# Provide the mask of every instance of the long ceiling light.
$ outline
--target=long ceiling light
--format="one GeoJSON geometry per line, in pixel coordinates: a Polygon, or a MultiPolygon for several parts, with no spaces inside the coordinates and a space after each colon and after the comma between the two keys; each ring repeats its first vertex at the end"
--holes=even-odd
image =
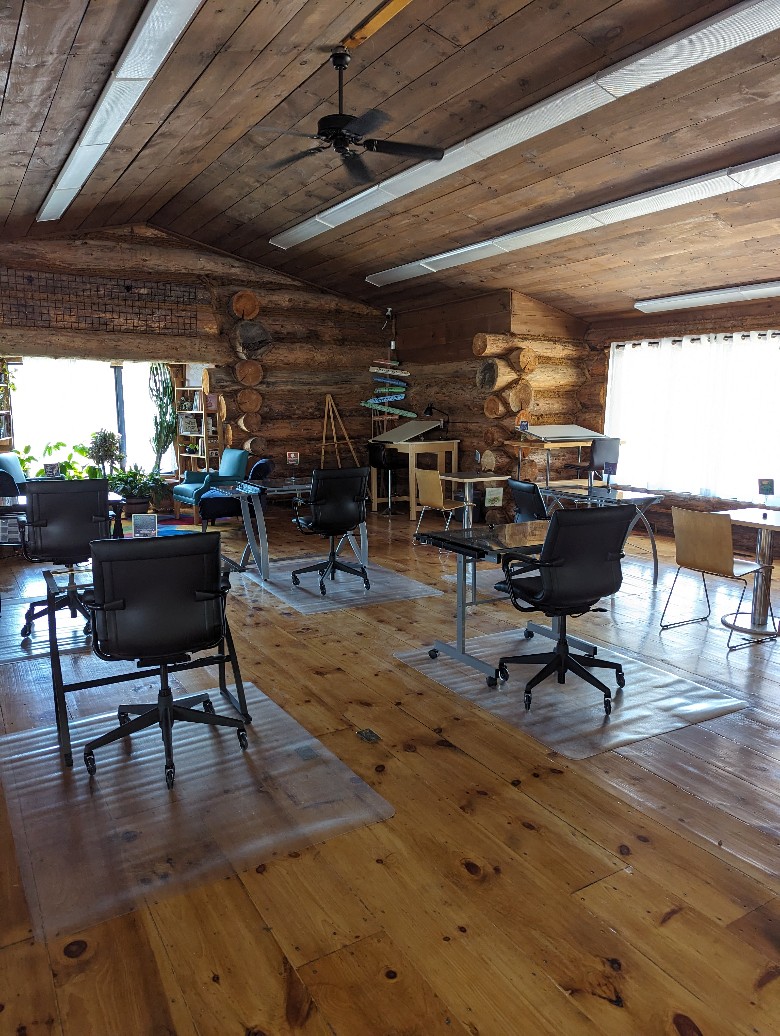
{"type": "Polygon", "coordinates": [[[204,0],[149,0],[101,95],[82,132],[36,217],[37,221],[56,220],[64,214],[159,70],[171,50],[204,0]]]}
{"type": "Polygon", "coordinates": [[[411,279],[444,269],[464,265],[485,258],[518,250],[549,241],[571,236],[620,222],[663,211],[764,183],[780,180],[780,153],[763,159],[675,183],[614,202],[588,209],[554,220],[422,259],[370,275],[366,279],[371,285],[380,286],[411,279]]]}
{"type": "Polygon", "coordinates": [[[607,69],[572,87],[562,91],[446,150],[442,160],[422,162],[322,212],[271,238],[269,243],[284,249],[290,248],[492,156],[587,114],[626,95],[723,54],[743,44],[780,28],[780,3],[776,0],[746,0],[727,11],[607,69]]]}
{"type": "Polygon", "coordinates": [[[780,281],[772,281],[703,291],[680,295],[637,301],[634,308],[646,313],[655,313],[776,297],[780,296],[780,281]]]}

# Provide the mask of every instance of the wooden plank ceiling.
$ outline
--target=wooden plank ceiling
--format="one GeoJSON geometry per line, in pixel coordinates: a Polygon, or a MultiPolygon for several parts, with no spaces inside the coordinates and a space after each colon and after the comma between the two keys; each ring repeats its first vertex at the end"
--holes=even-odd
{"type": "MultiPolygon", "coordinates": [[[[337,110],[337,79],[328,59],[330,51],[378,9],[375,0],[207,0],[66,215],[56,223],[36,224],[36,213],[75,141],[144,6],[144,0],[5,0],[0,6],[0,223],[3,241],[83,232],[111,225],[145,222],[379,306],[407,308],[500,288],[513,288],[588,320],[631,312],[635,299],[779,277],[778,184],[765,185],[507,255],[379,290],[364,281],[370,273],[685,178],[777,152],[780,70],[780,33],[771,34],[598,110],[286,252],[269,246],[268,237],[363,189],[348,177],[341,159],[330,150],[279,168],[278,163],[312,143],[279,131],[313,134],[319,117],[337,110]]],[[[377,107],[390,117],[377,136],[447,147],[612,64],[735,4],[721,0],[579,0],[413,0],[353,51],[345,83],[345,110],[355,114],[377,107]]],[[[410,165],[410,160],[373,153],[364,158],[378,181],[410,165]]]]}

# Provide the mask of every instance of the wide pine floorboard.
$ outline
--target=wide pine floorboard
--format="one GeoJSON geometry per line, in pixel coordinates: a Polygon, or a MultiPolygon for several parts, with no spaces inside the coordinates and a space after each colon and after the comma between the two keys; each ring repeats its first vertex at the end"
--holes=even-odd
{"type": "MultiPolygon", "coordinates": [[[[624,565],[624,588],[598,612],[571,621],[570,631],[653,664],[673,667],[688,679],[732,692],[749,704],[740,712],[647,739],[579,762],[566,759],[396,660],[393,655],[454,637],[454,556],[411,543],[411,522],[370,516],[370,560],[442,590],[444,595],[303,616],[260,588],[235,579],[228,610],[244,673],[393,805],[394,817],[302,850],[44,944],[33,938],[4,799],[0,797],[0,1036],[139,1036],[163,1034],[238,1036],[417,1034],[616,1036],[778,1034],[780,1024],[780,647],[771,643],[728,654],[720,615],[735,609],[733,584],[713,579],[710,621],[660,633],[659,620],[675,570],[671,540],[660,541],[660,584],[654,589],[647,539],[632,539],[624,565]],[[366,727],[380,736],[374,744],[355,736],[366,727]]],[[[54,724],[46,661],[22,681],[22,664],[0,664],[0,733],[54,724]]],[[[286,509],[273,507],[267,516],[273,558],[317,555],[325,543],[296,533],[286,509]]],[[[524,619],[504,600],[469,609],[469,637],[509,630],[524,619]]],[[[0,563],[0,592],[5,602],[41,592],[34,568],[12,555],[0,563]]],[[[110,710],[116,688],[70,696],[72,718],[110,710]]],[[[682,574],[675,606],[690,617],[701,607],[700,579],[682,574]]],[[[223,526],[223,550],[237,556],[243,543],[236,524],[223,526]]],[[[183,688],[207,687],[211,678],[203,672],[179,675],[183,688]]],[[[600,695],[594,691],[594,721],[601,713],[600,695]]]]}

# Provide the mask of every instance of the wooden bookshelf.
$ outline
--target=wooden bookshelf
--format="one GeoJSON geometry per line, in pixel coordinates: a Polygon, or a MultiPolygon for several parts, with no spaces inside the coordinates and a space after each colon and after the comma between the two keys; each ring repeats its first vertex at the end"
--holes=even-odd
{"type": "Polygon", "coordinates": [[[177,419],[176,446],[177,466],[181,478],[186,471],[218,470],[222,448],[222,422],[214,399],[204,394],[200,386],[180,386],[175,388],[175,402],[177,419]]]}
{"type": "Polygon", "coordinates": [[[11,452],[14,448],[13,419],[11,397],[11,387],[8,364],[6,359],[0,359],[0,452],[11,452]]]}

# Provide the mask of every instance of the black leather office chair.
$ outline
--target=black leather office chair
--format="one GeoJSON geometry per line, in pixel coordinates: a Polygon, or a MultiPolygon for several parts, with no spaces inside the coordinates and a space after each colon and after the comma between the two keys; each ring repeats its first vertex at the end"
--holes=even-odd
{"type": "Polygon", "coordinates": [[[561,510],[553,513],[542,550],[538,558],[529,555],[507,568],[507,581],[512,605],[522,612],[540,611],[558,622],[558,639],[553,652],[501,657],[494,677],[488,677],[489,686],[508,679],[510,664],[542,664],[543,668],[526,683],[524,697],[525,708],[530,709],[533,687],[556,672],[559,683],[565,683],[565,673],[571,671],[602,692],[607,716],[611,711],[611,690],[588,670],[595,667],[615,670],[618,688],[625,685],[622,665],[590,656],[570,654],[566,630],[566,617],[590,611],[600,598],[617,593],[622,583],[621,561],[625,539],[637,513],[635,505],[617,505],[613,507],[561,510]]]}
{"type": "Polygon", "coordinates": [[[294,521],[304,533],[316,533],[330,539],[329,557],[324,561],[295,570],[291,575],[292,583],[297,586],[300,582],[299,575],[316,570],[319,574],[320,594],[326,595],[325,580],[329,575],[332,581],[338,571],[360,576],[366,589],[371,589],[365,566],[349,565],[339,560],[337,554],[337,539],[355,530],[366,519],[366,506],[370,468],[314,469],[309,503],[311,510],[310,517],[301,517],[297,509],[302,501],[295,501],[296,513],[294,521]]]}
{"type": "Polygon", "coordinates": [[[576,469],[576,477],[580,478],[583,471],[587,473],[589,488],[593,485],[594,474],[608,483],[613,474],[619,460],[620,438],[598,438],[591,441],[589,461],[585,463],[574,463],[565,465],[566,468],[576,469]],[[612,472],[606,471],[606,464],[611,467],[612,472]]]}
{"type": "Polygon", "coordinates": [[[515,506],[514,522],[519,522],[537,520],[544,520],[548,518],[547,510],[539,488],[535,483],[513,479],[508,479],[507,484],[515,506]]]}
{"type": "MultiPolygon", "coordinates": [[[[213,526],[217,519],[229,517],[242,517],[240,502],[237,498],[227,496],[216,489],[207,490],[200,498],[198,507],[201,520],[201,529],[205,532],[209,523],[213,526]]],[[[269,477],[275,468],[275,462],[269,458],[261,458],[251,466],[247,479],[251,481],[260,481],[269,477]]],[[[261,507],[265,512],[266,502],[266,495],[263,491],[260,500],[261,507]]]]}
{"type": "Polygon", "coordinates": [[[159,674],[160,688],[156,704],[120,705],[118,709],[119,726],[84,745],[84,761],[90,776],[96,772],[95,750],[154,725],[160,725],[165,751],[165,779],[171,789],[175,775],[171,730],[176,720],[237,729],[240,747],[245,750],[248,742],[244,721],[250,721],[233,643],[225,615],[225,599],[230,585],[222,570],[219,533],[209,532],[161,538],[95,541],[92,545],[94,597],[89,607],[93,615],[93,651],[106,662],[135,661],[142,670],[137,679],[159,674]],[[229,698],[225,675],[225,663],[230,661],[241,719],[217,715],[207,692],[173,700],[168,673],[217,664],[221,693],[229,698]],[[217,653],[193,661],[190,654],[216,648],[217,653]]]}
{"type": "Polygon", "coordinates": [[[381,474],[385,473],[387,481],[387,507],[379,513],[386,516],[401,512],[394,511],[392,507],[393,471],[408,470],[408,458],[391,447],[383,443],[368,441],[369,465],[381,474]]]}
{"type": "MultiPolygon", "coordinates": [[[[33,562],[48,562],[66,567],[69,574],[67,587],[54,598],[54,610],[69,608],[74,619],[79,611],[86,617],[85,634],[91,633],[91,619],[75,581],[74,566],[90,559],[92,539],[110,536],[110,519],[107,479],[72,480],[58,479],[36,479],[26,482],[26,505],[22,539],[24,557],[33,562]]],[[[26,613],[21,635],[24,639],[31,635],[33,622],[50,611],[46,600],[32,603],[26,613]]]]}

